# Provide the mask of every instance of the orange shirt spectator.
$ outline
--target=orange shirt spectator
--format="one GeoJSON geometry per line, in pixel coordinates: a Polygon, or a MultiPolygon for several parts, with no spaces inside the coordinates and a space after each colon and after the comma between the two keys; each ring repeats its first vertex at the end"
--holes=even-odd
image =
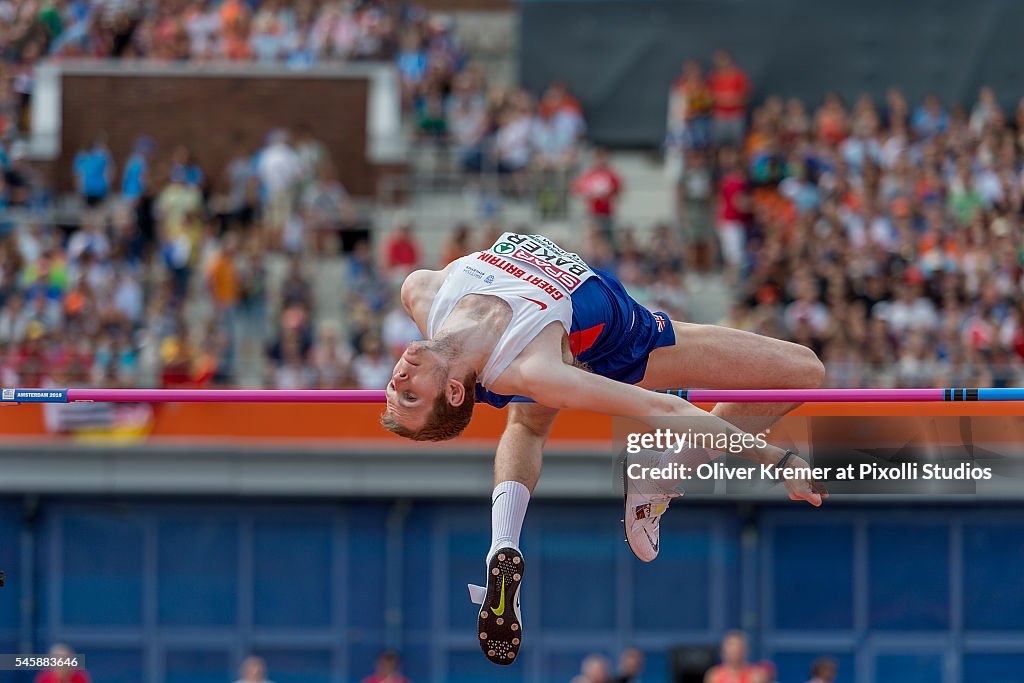
{"type": "Polygon", "coordinates": [[[240,298],[241,288],[240,276],[234,261],[235,250],[233,241],[230,237],[223,249],[216,254],[208,268],[207,276],[213,300],[219,308],[231,308],[238,304],[240,298]]]}

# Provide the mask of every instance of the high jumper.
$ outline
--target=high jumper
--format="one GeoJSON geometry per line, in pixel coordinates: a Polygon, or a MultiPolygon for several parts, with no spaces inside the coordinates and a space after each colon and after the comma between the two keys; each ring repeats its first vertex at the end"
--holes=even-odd
{"type": "MultiPolygon", "coordinates": [[[[541,473],[543,444],[560,409],[578,409],[637,419],[653,427],[671,427],[673,418],[700,417],[707,426],[731,434],[762,430],[798,404],[794,403],[719,403],[709,414],[680,397],[650,391],[686,386],[726,389],[815,389],[823,382],[824,368],[814,353],[806,347],[729,328],[672,321],[666,313],[649,311],[632,299],[615,276],[595,269],[543,236],[505,232],[490,248],[459,258],[440,271],[420,270],[409,275],[402,286],[401,302],[426,339],[412,343],[397,362],[386,390],[387,407],[381,423],[394,433],[416,440],[448,440],[460,435],[468,424],[476,401],[508,408],[508,419],[495,455],[495,487],[492,493],[492,544],[486,556],[487,587],[470,587],[474,600],[481,603],[477,632],[483,652],[495,664],[513,663],[522,642],[519,596],[525,563],[518,543],[527,505],[541,473]],[[516,396],[530,397],[534,403],[514,402],[516,396]]],[[[660,546],[660,520],[676,492],[670,486],[640,486],[624,476],[624,526],[629,546],[641,561],[655,560],[660,546]]],[[[799,469],[808,463],[792,453],[767,444],[744,453],[755,462],[799,469]]],[[[809,479],[784,479],[790,498],[820,505],[825,491],[809,479]]],[[[702,450],[681,454],[692,460],[712,457],[702,450]]]]}

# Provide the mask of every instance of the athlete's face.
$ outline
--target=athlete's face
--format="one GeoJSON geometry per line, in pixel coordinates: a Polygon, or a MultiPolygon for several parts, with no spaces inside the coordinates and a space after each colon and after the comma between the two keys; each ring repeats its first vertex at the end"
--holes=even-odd
{"type": "Polygon", "coordinates": [[[417,430],[423,426],[432,409],[435,400],[442,389],[446,376],[446,363],[436,352],[430,350],[424,342],[412,342],[395,365],[391,380],[386,388],[387,406],[386,412],[408,429],[417,430]]]}

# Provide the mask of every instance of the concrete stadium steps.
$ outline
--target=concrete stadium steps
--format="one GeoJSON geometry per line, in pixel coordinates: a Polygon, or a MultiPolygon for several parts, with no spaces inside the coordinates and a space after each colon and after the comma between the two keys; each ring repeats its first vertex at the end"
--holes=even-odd
{"type": "Polygon", "coordinates": [[[459,41],[470,62],[480,63],[488,76],[488,80],[491,85],[509,86],[518,82],[519,20],[518,11],[458,11],[451,14],[455,21],[455,30],[459,41]]]}

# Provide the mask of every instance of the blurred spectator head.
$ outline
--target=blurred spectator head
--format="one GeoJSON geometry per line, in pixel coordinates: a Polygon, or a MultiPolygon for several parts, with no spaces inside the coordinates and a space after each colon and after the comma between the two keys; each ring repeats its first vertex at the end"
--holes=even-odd
{"type": "Polygon", "coordinates": [[[712,62],[715,68],[719,70],[723,70],[731,68],[734,65],[732,55],[727,50],[721,49],[714,50],[712,57],[712,62]]]}
{"type": "Polygon", "coordinates": [[[612,675],[610,662],[604,655],[598,654],[592,654],[585,657],[581,665],[581,676],[585,678],[589,683],[610,683],[612,675]]]}
{"type": "Polygon", "coordinates": [[[620,679],[629,681],[640,676],[644,668],[645,657],[643,651],[637,648],[626,648],[620,655],[618,669],[618,674],[620,679]]]}
{"type": "MultiPolygon", "coordinates": [[[[46,680],[55,683],[89,683],[89,678],[84,669],[63,667],[46,670],[46,680]]],[[[50,648],[48,653],[50,657],[61,659],[73,658],[76,653],[68,645],[61,643],[55,643],[50,648]]]]}
{"type": "Polygon", "coordinates": [[[375,671],[376,675],[380,677],[392,676],[400,673],[401,667],[401,660],[399,654],[393,650],[385,650],[378,655],[376,660],[375,671]]]}
{"type": "Polygon", "coordinates": [[[734,630],[728,632],[722,640],[720,654],[723,664],[730,667],[741,667],[747,665],[748,653],[748,640],[746,634],[742,631],[734,630]]]}
{"type": "Polygon", "coordinates": [[[155,143],[153,139],[147,136],[141,136],[135,140],[134,149],[133,147],[135,153],[146,155],[152,154],[155,150],[155,143]]]}
{"type": "Polygon", "coordinates": [[[811,683],[833,683],[838,673],[838,663],[833,657],[821,657],[814,661],[811,668],[811,683]]]}
{"type": "Polygon", "coordinates": [[[242,660],[239,671],[240,675],[240,680],[246,683],[262,683],[267,680],[267,670],[265,662],[262,657],[251,655],[242,660]]]}

